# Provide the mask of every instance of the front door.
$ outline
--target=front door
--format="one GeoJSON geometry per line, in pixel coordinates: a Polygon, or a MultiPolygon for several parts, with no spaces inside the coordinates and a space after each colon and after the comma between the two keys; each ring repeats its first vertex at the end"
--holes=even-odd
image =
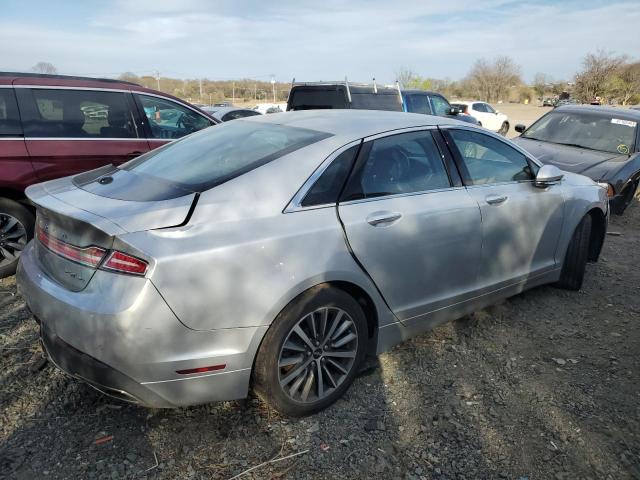
{"type": "Polygon", "coordinates": [[[478,205],[464,187],[453,187],[443,159],[430,130],[424,130],[385,136],[365,143],[355,168],[338,207],[339,217],[343,224],[348,242],[355,256],[374,281],[392,310],[400,320],[407,320],[452,304],[452,298],[463,297],[475,287],[478,264],[481,254],[481,225],[478,205]]]}
{"type": "Polygon", "coordinates": [[[500,284],[520,281],[530,276],[556,268],[557,264],[555,255],[563,220],[563,209],[564,203],[560,184],[539,189],[533,182],[537,166],[516,149],[494,136],[477,131],[455,128],[445,129],[458,162],[468,193],[476,200],[481,209],[483,238],[482,257],[479,278],[484,287],[494,287],[500,284]]]}

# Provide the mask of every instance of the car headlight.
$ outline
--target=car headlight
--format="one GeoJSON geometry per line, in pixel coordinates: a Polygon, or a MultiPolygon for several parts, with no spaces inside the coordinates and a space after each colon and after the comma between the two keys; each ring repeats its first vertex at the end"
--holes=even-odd
{"type": "Polygon", "coordinates": [[[607,196],[608,198],[612,198],[613,197],[615,193],[612,185],[608,183],[601,182],[597,182],[598,185],[603,188],[607,191],[607,196]]]}

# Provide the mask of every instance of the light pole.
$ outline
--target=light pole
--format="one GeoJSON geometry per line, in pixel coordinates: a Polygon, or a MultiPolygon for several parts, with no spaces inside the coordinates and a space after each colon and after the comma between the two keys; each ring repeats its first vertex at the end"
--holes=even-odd
{"type": "Polygon", "coordinates": [[[155,72],[155,76],[157,83],[157,90],[160,90],[160,75],[159,71],[156,70],[155,72]]]}

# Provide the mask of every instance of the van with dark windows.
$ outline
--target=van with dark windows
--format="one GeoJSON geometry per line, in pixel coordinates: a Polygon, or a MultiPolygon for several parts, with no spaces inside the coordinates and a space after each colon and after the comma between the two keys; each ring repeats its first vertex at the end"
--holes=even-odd
{"type": "Polygon", "coordinates": [[[211,116],[194,106],[175,97],[125,81],[53,75],[0,72],[0,277],[13,274],[21,251],[33,234],[34,214],[23,192],[29,185],[94,169],[109,164],[118,165],[164,144],[217,123],[211,116]]]}

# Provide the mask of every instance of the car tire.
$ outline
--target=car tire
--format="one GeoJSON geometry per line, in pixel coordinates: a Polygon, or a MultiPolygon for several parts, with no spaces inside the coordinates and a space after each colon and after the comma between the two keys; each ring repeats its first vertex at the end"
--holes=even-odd
{"type": "Polygon", "coordinates": [[[616,215],[621,215],[625,212],[627,208],[632,202],[635,197],[640,181],[636,181],[632,183],[623,191],[621,200],[616,207],[612,207],[612,213],[616,215]]]}
{"type": "Polygon", "coordinates": [[[368,337],[367,323],[362,309],[356,300],[344,291],[330,286],[320,285],[308,290],[289,303],[277,317],[265,335],[256,357],[253,375],[253,388],[260,398],[284,415],[298,417],[313,414],[331,405],[343,395],[353,381],[366,355],[368,337]],[[300,328],[315,347],[315,351],[305,345],[305,340],[297,333],[300,328]],[[332,348],[348,338],[352,338],[347,344],[332,348]],[[331,355],[353,355],[342,358],[331,355]],[[317,335],[313,336],[312,331],[317,331],[317,335]],[[322,388],[317,381],[319,377],[322,388]]]}
{"type": "Polygon", "coordinates": [[[33,213],[25,206],[15,201],[4,198],[0,198],[0,279],[15,274],[18,263],[20,253],[29,240],[33,237],[33,230],[35,221],[33,213]]]}
{"type": "Polygon", "coordinates": [[[587,262],[592,223],[591,215],[587,214],[582,219],[575,230],[566,252],[560,278],[556,285],[560,288],[577,291],[582,287],[587,262]]]}
{"type": "Polygon", "coordinates": [[[505,121],[505,122],[502,123],[501,127],[498,132],[500,135],[505,136],[506,136],[509,130],[509,123],[505,121]]]}

